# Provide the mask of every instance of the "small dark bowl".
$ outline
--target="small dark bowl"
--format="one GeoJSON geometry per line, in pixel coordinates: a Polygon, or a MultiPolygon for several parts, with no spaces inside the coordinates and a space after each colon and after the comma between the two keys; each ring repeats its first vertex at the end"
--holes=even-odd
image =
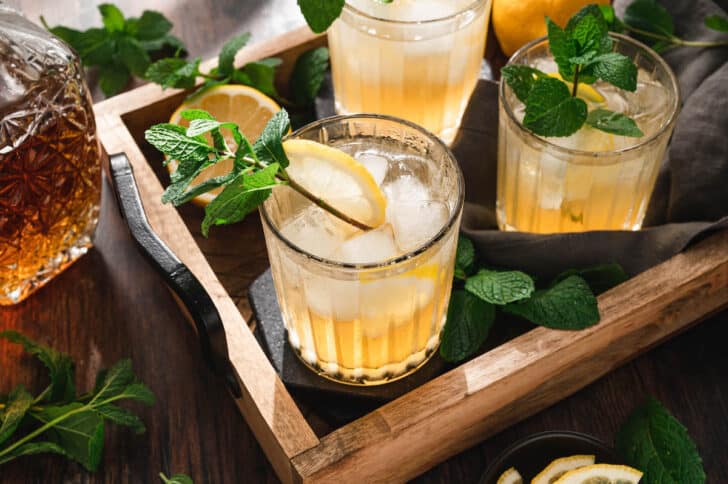
{"type": "Polygon", "coordinates": [[[502,473],[514,466],[522,476],[525,482],[529,482],[552,461],[557,458],[580,454],[595,455],[597,463],[621,464],[613,449],[604,443],[589,435],[567,431],[552,431],[533,435],[517,442],[509,447],[489,465],[479,484],[495,484],[502,473]]]}

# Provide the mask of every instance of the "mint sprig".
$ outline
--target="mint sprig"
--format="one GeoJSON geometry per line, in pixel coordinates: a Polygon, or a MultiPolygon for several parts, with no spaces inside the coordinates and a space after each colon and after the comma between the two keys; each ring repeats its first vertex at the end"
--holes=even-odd
{"type": "Polygon", "coordinates": [[[105,427],[108,422],[129,427],[138,434],[146,431],[143,422],[133,413],[117,404],[125,399],[150,405],[154,402],[154,394],[135,377],[130,360],[122,360],[107,371],[99,372],[95,387],[89,392],[80,395],[76,393],[74,382],[74,365],[69,356],[41,345],[14,331],[0,332],[0,338],[22,345],[26,351],[36,356],[49,370],[50,384],[35,397],[22,386],[16,387],[8,396],[0,397],[0,465],[14,460],[19,457],[43,453],[54,453],[78,462],[90,471],[95,471],[100,464],[103,450],[105,427]]]}
{"type": "Polygon", "coordinates": [[[625,462],[645,473],[641,481],[645,484],[680,484],[685,483],[698,484],[706,482],[706,476],[699,453],[687,430],[660,402],[652,398],[631,414],[618,433],[616,439],[616,449],[625,462]]]}
{"type": "Polygon", "coordinates": [[[599,108],[597,114],[591,114],[585,101],[577,97],[579,84],[591,84],[600,79],[621,89],[634,92],[637,87],[637,67],[628,57],[612,51],[613,43],[609,35],[609,26],[601,8],[589,4],[572,17],[563,29],[547,17],[546,20],[550,50],[558,67],[561,78],[570,82],[571,90],[567,83],[531,67],[520,65],[509,65],[502,69],[503,79],[525,105],[524,127],[538,135],[548,137],[567,137],[575,133],[586,124],[596,129],[624,136],[639,137],[644,136],[635,121],[622,114],[599,108]]]}
{"type": "MultiPolygon", "coordinates": [[[[728,39],[714,40],[687,40],[676,35],[674,21],[668,10],[655,0],[635,0],[627,8],[623,19],[619,19],[612,6],[600,6],[604,16],[611,30],[617,32],[629,32],[652,47],[656,52],[663,52],[674,47],[689,47],[704,48],[719,47],[728,45],[728,39]]],[[[705,18],[705,26],[712,30],[724,33],[728,32],[728,17],[717,15],[711,15],[705,18]]]]}
{"type": "Polygon", "coordinates": [[[188,110],[181,113],[182,117],[191,121],[188,127],[165,123],[152,126],[145,133],[146,140],[170,159],[178,160],[177,169],[171,174],[170,183],[162,197],[163,203],[182,204],[201,194],[222,186],[224,190],[206,206],[204,219],[201,226],[203,235],[208,236],[211,227],[239,222],[269,197],[276,185],[287,185],[330,214],[362,230],[370,230],[369,226],[343,213],[299,184],[286,170],[289,162],[283,147],[283,137],[289,132],[290,120],[287,112],[282,109],[268,122],[258,140],[252,145],[235,123],[218,121],[209,113],[203,110],[188,110]],[[207,168],[227,159],[235,160],[229,173],[207,180],[195,186],[191,186],[194,179],[207,168]],[[228,146],[221,130],[229,130],[237,146],[228,146]],[[204,138],[209,133],[211,141],[204,138]]]}
{"type": "Polygon", "coordinates": [[[160,472],[159,476],[163,483],[164,484],[194,484],[192,479],[188,475],[184,474],[177,474],[170,476],[172,477],[167,477],[164,473],[160,472]]]}
{"type": "Polygon", "coordinates": [[[497,270],[487,267],[477,268],[475,247],[469,238],[459,236],[455,265],[455,285],[449,307],[440,349],[440,356],[448,362],[459,362],[475,354],[483,345],[496,321],[498,311],[525,319],[537,325],[560,330],[579,330],[598,324],[600,317],[595,295],[605,291],[625,281],[627,276],[618,264],[608,264],[577,270],[569,270],[559,275],[545,287],[537,288],[534,278],[522,272],[497,270]]]}
{"type": "Polygon", "coordinates": [[[84,66],[99,68],[99,85],[106,96],[111,96],[121,91],[131,80],[133,76],[142,77],[151,64],[152,59],[162,57],[166,50],[184,55],[185,49],[184,44],[176,37],[170,34],[173,25],[162,13],[147,10],[139,17],[125,18],[122,12],[114,4],[101,4],[98,8],[102,18],[103,28],[93,28],[82,31],[63,26],[49,27],[42,16],[41,21],[48,30],[63,40],[76,50],[84,66]]]}

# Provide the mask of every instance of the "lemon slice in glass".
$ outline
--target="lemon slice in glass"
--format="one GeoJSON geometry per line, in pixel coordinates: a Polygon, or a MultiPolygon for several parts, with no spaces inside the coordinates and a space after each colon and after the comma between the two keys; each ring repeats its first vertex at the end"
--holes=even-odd
{"type": "Polygon", "coordinates": [[[387,201],[382,191],[366,167],[341,150],[309,140],[286,140],[283,145],[290,164],[287,170],[290,177],[314,195],[348,216],[373,228],[380,226],[385,222],[387,201]]]}
{"type": "MultiPolygon", "coordinates": [[[[580,82],[577,91],[577,96],[587,101],[594,103],[601,104],[607,101],[596,89],[589,85],[580,82]]],[[[570,92],[573,88],[573,83],[564,80],[559,73],[548,73],[549,76],[560,80],[564,82],[568,85],[570,92]]]]}
{"type": "Polygon", "coordinates": [[[605,464],[594,464],[570,471],[554,482],[557,484],[589,484],[593,483],[606,484],[637,484],[643,476],[642,472],[629,466],[605,464]]]}

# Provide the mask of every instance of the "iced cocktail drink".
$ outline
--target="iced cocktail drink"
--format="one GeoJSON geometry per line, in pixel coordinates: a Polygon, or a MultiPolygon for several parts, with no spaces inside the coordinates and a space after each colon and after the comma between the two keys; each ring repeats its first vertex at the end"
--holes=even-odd
{"type": "Polygon", "coordinates": [[[348,0],[340,17],[329,30],[329,43],[337,112],[342,114],[364,112],[393,115],[414,122],[437,134],[447,142],[452,141],[469,98],[475,86],[483,58],[492,0],[396,0],[388,5],[372,0],[348,0]]]}
{"type": "Polygon", "coordinates": [[[266,242],[277,295],[291,345],[307,365],[328,378],[355,384],[380,384],[408,374],[423,364],[438,346],[448,307],[463,199],[463,183],[461,173],[451,153],[440,140],[416,126],[393,118],[370,115],[334,117],[317,122],[294,133],[290,138],[311,140],[337,148],[349,154],[367,169],[386,197],[386,222],[372,231],[363,231],[332,216],[286,186],[277,187],[261,209],[266,242]]]}
{"type": "MultiPolygon", "coordinates": [[[[507,83],[501,82],[500,95],[497,214],[500,229],[542,233],[577,232],[592,230],[637,230],[641,228],[658,172],[678,113],[679,91],[675,76],[661,57],[641,43],[622,35],[612,34],[616,51],[632,59],[638,68],[637,90],[629,93],[603,81],[580,88],[580,97],[586,101],[590,109],[603,108],[633,117],[644,134],[641,139],[614,135],[585,126],[572,136],[559,138],[542,138],[523,128],[524,107],[507,83]]],[[[509,64],[526,64],[547,73],[556,73],[558,69],[549,50],[548,41],[539,40],[523,48],[512,57],[509,64]]]]}

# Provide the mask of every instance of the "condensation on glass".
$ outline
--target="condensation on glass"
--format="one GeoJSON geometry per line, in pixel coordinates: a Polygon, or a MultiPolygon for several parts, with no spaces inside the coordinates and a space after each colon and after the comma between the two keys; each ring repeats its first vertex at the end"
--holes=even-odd
{"type": "Polygon", "coordinates": [[[306,364],[324,376],[347,383],[368,385],[385,383],[408,374],[420,367],[438,347],[450,297],[459,225],[463,203],[463,185],[461,173],[451,153],[441,141],[413,124],[392,118],[369,115],[335,117],[320,121],[294,133],[291,137],[321,142],[347,152],[370,170],[388,200],[386,224],[365,233],[329,216],[286,186],[277,187],[261,210],[264,230],[275,288],[291,346],[306,364]]]}
{"type": "MultiPolygon", "coordinates": [[[[638,41],[613,33],[614,50],[631,58],[639,68],[637,92],[627,92],[599,80],[592,86],[604,99],[584,97],[590,109],[603,108],[626,114],[634,119],[646,136],[639,139],[613,135],[586,126],[570,137],[558,138],[543,138],[535,135],[523,127],[524,107],[506,83],[501,82],[498,153],[497,215],[500,229],[540,233],[579,232],[591,230],[640,230],[677,115],[680,101],[677,80],[667,64],[659,55],[638,41]]],[[[510,64],[527,64],[548,73],[558,70],[550,53],[547,40],[540,39],[524,47],[511,58],[510,64]]]]}
{"type": "Polygon", "coordinates": [[[100,195],[100,151],[89,93],[83,78],[83,72],[75,53],[61,41],[8,7],[0,5],[0,304],[7,305],[17,303],[50,280],[87,251],[92,244],[91,237],[97,223],[100,195]]]}

